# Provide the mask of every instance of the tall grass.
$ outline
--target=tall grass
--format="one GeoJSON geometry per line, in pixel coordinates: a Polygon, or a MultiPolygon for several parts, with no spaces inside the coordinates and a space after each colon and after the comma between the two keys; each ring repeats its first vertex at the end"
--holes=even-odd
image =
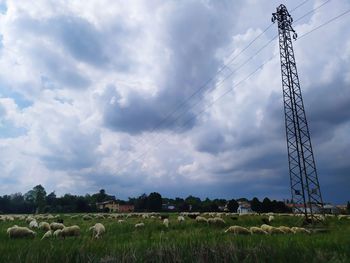
{"type": "MultiPolygon", "coordinates": [[[[267,236],[256,235],[238,236],[224,233],[224,229],[231,225],[252,226],[261,226],[263,217],[255,216],[240,217],[236,220],[225,218],[226,226],[215,226],[198,223],[188,218],[184,223],[177,223],[175,215],[171,216],[169,229],[165,228],[160,220],[132,218],[119,225],[115,219],[96,219],[89,221],[62,215],[65,225],[79,224],[82,232],[80,237],[75,238],[40,240],[45,231],[38,230],[35,239],[9,239],[6,233],[6,229],[15,224],[23,226],[27,225],[24,221],[0,222],[0,262],[142,262],[350,262],[350,220],[327,219],[326,227],[328,232],[317,232],[311,235],[299,234],[291,234],[267,236]],[[105,224],[106,232],[103,238],[98,240],[92,239],[88,228],[98,222],[105,224]],[[135,229],[134,224],[141,221],[145,222],[145,227],[141,229],[135,229]]],[[[276,217],[273,225],[297,226],[301,223],[299,219],[294,217],[276,217]]]]}

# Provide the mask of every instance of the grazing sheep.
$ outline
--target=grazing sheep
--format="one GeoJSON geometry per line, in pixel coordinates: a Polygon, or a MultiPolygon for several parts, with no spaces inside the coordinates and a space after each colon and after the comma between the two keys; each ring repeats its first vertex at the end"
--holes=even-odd
{"type": "Polygon", "coordinates": [[[227,223],[220,217],[215,217],[214,219],[216,224],[223,224],[223,225],[227,223]]]}
{"type": "Polygon", "coordinates": [[[244,235],[251,234],[251,233],[248,229],[244,227],[238,226],[234,225],[236,226],[230,226],[227,230],[226,228],[225,233],[234,233],[235,235],[240,234],[244,235]]]}
{"type": "Polygon", "coordinates": [[[338,215],[338,220],[345,219],[350,219],[350,216],[348,215],[338,215]]]}
{"type": "Polygon", "coordinates": [[[167,218],[166,217],[163,221],[163,225],[168,228],[169,226],[169,219],[167,218]]]}
{"type": "Polygon", "coordinates": [[[16,228],[18,228],[18,225],[15,225],[7,229],[7,234],[9,234],[11,230],[11,229],[16,228]]]}
{"type": "Polygon", "coordinates": [[[222,218],[218,217],[213,217],[215,218],[211,218],[207,219],[207,222],[210,224],[220,224],[224,225],[226,223],[222,218]]]}
{"type": "Polygon", "coordinates": [[[197,215],[195,214],[188,214],[187,216],[192,219],[196,219],[197,215]]]}
{"type": "Polygon", "coordinates": [[[162,216],[161,214],[160,219],[163,220],[167,218],[169,218],[169,215],[167,214],[163,215],[162,216]]]}
{"type": "Polygon", "coordinates": [[[80,234],[80,227],[76,225],[72,225],[74,226],[64,227],[59,235],[63,237],[63,238],[73,236],[79,236],[80,234]]]}
{"type": "Polygon", "coordinates": [[[258,227],[250,227],[250,229],[249,229],[252,235],[253,234],[262,234],[266,235],[269,233],[264,230],[258,227]]]}
{"type": "Polygon", "coordinates": [[[135,228],[141,228],[145,226],[145,224],[143,223],[137,223],[136,225],[135,223],[135,228]]]}
{"type": "Polygon", "coordinates": [[[274,221],[275,217],[272,215],[270,215],[268,219],[269,223],[270,222],[274,221]]]}
{"type": "Polygon", "coordinates": [[[105,232],[105,228],[103,224],[99,223],[96,223],[95,225],[89,228],[90,232],[92,229],[93,233],[93,237],[97,239],[102,237],[102,236],[105,232]]]}
{"type": "Polygon", "coordinates": [[[32,221],[36,219],[31,216],[28,216],[26,219],[26,223],[30,223],[32,221]]]}
{"type": "Polygon", "coordinates": [[[203,222],[208,223],[208,221],[205,217],[199,216],[198,216],[195,218],[196,222],[203,222]]]}
{"type": "Polygon", "coordinates": [[[48,230],[43,236],[41,239],[41,240],[46,239],[52,237],[53,232],[50,230],[48,230]]]}
{"type": "Polygon", "coordinates": [[[61,223],[58,223],[54,222],[50,224],[50,229],[54,231],[60,229],[62,230],[65,226],[61,223]]]}
{"type": "Polygon", "coordinates": [[[297,227],[292,227],[291,230],[294,234],[299,233],[307,234],[311,234],[310,230],[306,229],[307,228],[297,227]]]}
{"type": "Polygon", "coordinates": [[[279,226],[278,229],[279,229],[285,233],[293,233],[290,227],[283,226],[279,226]]]}
{"type": "Polygon", "coordinates": [[[39,225],[39,229],[46,231],[48,231],[52,228],[50,228],[50,224],[46,222],[40,222],[39,225]]]}
{"type": "Polygon", "coordinates": [[[281,230],[275,227],[269,225],[263,224],[261,227],[261,229],[265,231],[270,234],[283,234],[285,233],[281,230]]]}
{"type": "Polygon", "coordinates": [[[125,222],[125,220],[121,219],[120,220],[119,218],[118,223],[120,223],[120,224],[125,222]]]}
{"type": "Polygon", "coordinates": [[[184,216],[178,216],[177,219],[178,223],[179,221],[180,223],[185,221],[185,220],[184,216]]]}
{"type": "Polygon", "coordinates": [[[61,237],[61,235],[62,229],[58,229],[53,232],[53,237],[57,237],[55,238],[61,237]]]}
{"type": "Polygon", "coordinates": [[[85,215],[81,218],[84,220],[92,220],[93,218],[89,215],[85,215]]]}
{"type": "Polygon", "coordinates": [[[12,227],[8,229],[7,228],[7,232],[10,238],[14,238],[29,237],[34,238],[36,234],[35,232],[26,227],[12,227]]]}
{"type": "Polygon", "coordinates": [[[268,231],[269,234],[284,234],[285,232],[278,228],[274,227],[270,227],[268,231]]]}
{"type": "Polygon", "coordinates": [[[29,224],[29,228],[38,228],[38,224],[36,220],[32,220],[29,224]]]}
{"type": "Polygon", "coordinates": [[[268,232],[270,231],[268,230],[272,228],[272,226],[265,224],[263,224],[263,226],[262,224],[260,228],[265,231],[268,232]]]}

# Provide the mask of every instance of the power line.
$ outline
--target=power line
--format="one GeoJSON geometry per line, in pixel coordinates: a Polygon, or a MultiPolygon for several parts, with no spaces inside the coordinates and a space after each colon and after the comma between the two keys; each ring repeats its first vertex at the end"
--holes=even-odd
{"type": "MultiPolygon", "coordinates": [[[[220,87],[223,83],[235,73],[239,70],[255,57],[262,51],[272,43],[278,36],[279,35],[277,35],[272,38],[263,46],[258,50],[255,53],[242,63],[233,71],[232,71],[218,83],[217,84],[215,87],[216,88],[220,87]]],[[[200,100],[199,100],[196,102],[184,111],[177,115],[175,119],[171,120],[174,122],[178,121],[177,120],[191,109],[197,105],[202,101],[200,100]]],[[[120,161],[119,157],[117,161],[117,162],[120,161]]],[[[184,125],[180,126],[181,127],[184,125]]]]}
{"type": "Polygon", "coordinates": [[[329,20],[320,25],[309,31],[305,33],[298,37],[298,39],[299,39],[306,36],[311,33],[323,27],[324,26],[325,26],[347,14],[350,13],[350,9],[348,9],[348,10],[329,20]]]}
{"type": "MultiPolygon", "coordinates": [[[[182,125],[183,126],[190,122],[193,119],[204,113],[205,111],[211,107],[218,101],[232,91],[232,90],[246,81],[250,78],[266,65],[267,63],[273,59],[276,55],[274,55],[268,60],[262,64],[249,74],[246,77],[231,88],[226,91],[218,97],[213,100],[208,106],[200,111],[200,112],[193,116],[182,125]]],[[[350,13],[350,9],[318,26],[302,35],[299,39],[302,37],[307,35],[334,21],[348,13],[350,13]]],[[[127,167],[133,162],[139,160],[149,152],[149,150],[146,150],[145,152],[140,155],[136,158],[132,160],[122,167],[121,170],[125,169],[127,167]]],[[[160,139],[155,146],[156,147],[164,140],[160,139]]]]}
{"type": "Polygon", "coordinates": [[[327,0],[321,4],[308,12],[294,21],[294,23],[298,22],[299,21],[310,14],[316,11],[320,8],[322,7],[331,1],[332,0],[327,0]]]}
{"type": "MultiPolygon", "coordinates": [[[[171,111],[154,126],[149,132],[150,133],[154,132],[155,130],[159,128],[171,117],[182,108],[186,105],[186,103],[198,94],[199,94],[202,89],[203,89],[216,78],[218,74],[219,74],[226,68],[228,68],[232,73],[232,70],[227,66],[231,64],[245,51],[263,35],[272,27],[273,23],[270,24],[270,25],[265,28],[262,32],[251,41],[235,56],[227,62],[223,64],[217,72],[203,84],[191,94],[191,95],[175,106],[173,110],[171,111]]],[[[314,12],[321,7],[331,0],[327,0],[327,1],[309,12],[298,19],[297,20],[297,21],[301,19],[311,13],[314,12]]],[[[302,2],[290,11],[293,12],[299,8],[307,2],[310,0],[307,0],[302,2]]],[[[228,57],[232,55],[234,53],[235,49],[234,49],[229,53],[228,57]]],[[[137,140],[137,144],[142,142],[140,141],[142,140],[138,141],[137,140]]],[[[239,69],[235,69],[234,72],[235,72],[239,69]]],[[[247,63],[243,63],[244,65],[247,63]]],[[[191,109],[192,107],[188,108],[191,109]]],[[[241,66],[238,67],[241,68],[241,66]]],[[[249,60],[252,58],[248,59],[249,60]]],[[[178,119],[177,117],[176,120],[178,119]]]]}
{"type": "Polygon", "coordinates": [[[292,9],[291,8],[290,12],[294,12],[295,10],[299,8],[303,5],[309,1],[310,0],[306,0],[302,2],[298,5],[292,9]]]}
{"type": "MultiPolygon", "coordinates": [[[[269,62],[275,57],[278,56],[276,55],[278,54],[274,55],[269,59],[260,65],[253,71],[235,85],[216,98],[202,110],[190,118],[184,123],[179,127],[177,129],[187,125],[189,123],[194,119],[206,112],[209,108],[210,108],[218,101],[229,93],[235,88],[236,88],[242,84],[250,78],[260,70],[269,62]]],[[[119,169],[121,171],[130,165],[135,161],[139,160],[144,156],[150,151],[150,146],[149,149],[144,152],[137,157],[126,164],[119,169]]],[[[156,147],[159,145],[163,142],[163,139],[161,139],[153,146],[156,147]]]]}

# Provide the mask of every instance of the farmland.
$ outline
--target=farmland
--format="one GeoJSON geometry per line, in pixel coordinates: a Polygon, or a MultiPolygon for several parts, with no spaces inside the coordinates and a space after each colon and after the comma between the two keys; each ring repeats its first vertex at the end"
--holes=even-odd
{"type": "MultiPolygon", "coordinates": [[[[186,216],[184,222],[177,222],[177,214],[170,214],[168,229],[157,216],[144,218],[140,215],[118,217],[112,214],[99,215],[92,215],[92,219],[83,221],[83,214],[61,214],[50,219],[43,219],[37,218],[38,222],[43,221],[53,222],[59,218],[64,220],[64,225],[79,225],[81,229],[81,236],[63,239],[57,238],[41,240],[45,230],[34,229],[38,233],[34,239],[26,238],[9,239],[5,229],[14,225],[23,226],[28,226],[27,222],[22,218],[15,217],[14,221],[4,220],[0,222],[0,262],[161,262],[350,262],[350,220],[346,218],[340,220],[336,217],[329,217],[315,230],[310,234],[242,235],[238,235],[223,232],[230,226],[237,225],[246,227],[261,226],[268,217],[267,215],[259,215],[239,216],[232,214],[225,214],[219,215],[225,220],[225,224],[209,224],[198,222],[186,216]],[[99,239],[93,239],[89,228],[98,222],[103,223],[107,232],[99,239]],[[136,229],[134,224],[143,222],[146,226],[136,229]],[[122,223],[117,222],[121,219],[126,220],[122,223]]],[[[297,216],[274,215],[274,219],[270,224],[274,226],[301,226],[302,220],[297,216]]],[[[205,217],[211,217],[207,213],[205,217]]]]}

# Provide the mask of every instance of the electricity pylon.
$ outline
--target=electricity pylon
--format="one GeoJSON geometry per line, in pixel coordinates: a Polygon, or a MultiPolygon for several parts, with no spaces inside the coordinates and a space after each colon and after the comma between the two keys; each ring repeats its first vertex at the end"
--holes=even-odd
{"type": "Polygon", "coordinates": [[[314,213],[323,213],[323,203],[311,142],[301,91],[294,54],[292,43],[291,32],[293,35],[293,39],[297,39],[297,35],[292,26],[293,20],[286,7],[282,3],[272,15],[272,22],[278,21],[279,44],[281,67],[285,120],[286,133],[288,153],[290,181],[293,207],[295,212],[304,214],[306,221],[314,223],[318,220],[314,213]],[[320,210],[316,211],[317,206],[320,210]]]}

